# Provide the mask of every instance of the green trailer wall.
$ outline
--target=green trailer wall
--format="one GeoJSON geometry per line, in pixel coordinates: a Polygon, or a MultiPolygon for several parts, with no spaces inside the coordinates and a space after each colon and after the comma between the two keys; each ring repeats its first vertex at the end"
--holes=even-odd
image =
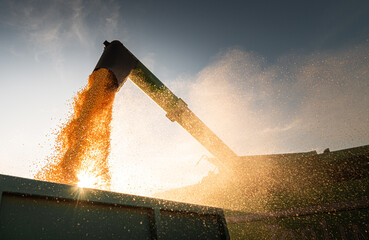
{"type": "Polygon", "coordinates": [[[295,217],[284,217],[268,218],[257,220],[251,220],[247,222],[235,224],[230,224],[229,228],[232,239],[263,239],[267,240],[276,239],[304,239],[308,240],[321,239],[327,240],[330,239],[350,240],[369,239],[369,227],[367,217],[369,213],[369,208],[346,211],[343,211],[324,213],[295,217]]]}
{"type": "Polygon", "coordinates": [[[72,186],[0,175],[0,239],[128,239],[229,239],[226,223],[221,209],[144,197],[90,189],[82,189],[72,186]]]}
{"type": "Polygon", "coordinates": [[[335,239],[346,240],[355,239],[353,240],[369,239],[369,178],[343,182],[318,188],[304,189],[300,191],[286,192],[266,197],[269,199],[260,199],[260,201],[269,202],[271,210],[266,212],[249,213],[230,211],[226,211],[227,219],[230,235],[232,239],[318,239],[331,240],[335,239]]]}
{"type": "Polygon", "coordinates": [[[277,154],[239,157],[237,162],[238,167],[233,170],[233,175],[220,172],[206,177],[198,184],[161,193],[159,197],[187,202],[220,207],[224,209],[231,239],[352,239],[356,240],[369,239],[368,231],[369,179],[369,145],[335,151],[329,151],[319,154],[315,151],[300,153],[277,154]]]}

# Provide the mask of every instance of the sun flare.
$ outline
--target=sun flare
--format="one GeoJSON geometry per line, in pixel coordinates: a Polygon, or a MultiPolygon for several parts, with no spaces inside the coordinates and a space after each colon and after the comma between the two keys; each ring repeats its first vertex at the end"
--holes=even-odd
{"type": "Polygon", "coordinates": [[[78,181],[77,186],[81,188],[92,188],[96,187],[97,181],[96,183],[96,178],[87,173],[80,173],[76,176],[78,177],[78,181]]]}

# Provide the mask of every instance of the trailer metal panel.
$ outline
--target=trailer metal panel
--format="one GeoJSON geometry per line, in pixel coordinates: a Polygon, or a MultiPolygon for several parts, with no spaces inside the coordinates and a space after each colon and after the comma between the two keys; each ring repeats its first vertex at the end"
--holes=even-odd
{"type": "Polygon", "coordinates": [[[63,239],[67,238],[78,239],[180,239],[230,239],[222,209],[177,202],[92,189],[82,189],[75,186],[52,183],[2,175],[0,175],[0,239],[63,239]]]}

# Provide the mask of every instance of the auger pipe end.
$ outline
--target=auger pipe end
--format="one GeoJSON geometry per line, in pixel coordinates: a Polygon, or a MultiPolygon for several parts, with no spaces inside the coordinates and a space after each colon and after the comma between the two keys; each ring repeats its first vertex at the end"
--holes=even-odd
{"type": "Polygon", "coordinates": [[[135,68],[138,62],[137,58],[118,40],[115,40],[111,42],[106,41],[103,43],[105,47],[103,52],[94,70],[94,71],[103,68],[110,70],[114,75],[116,80],[117,92],[127,79],[129,74],[130,74],[131,70],[135,68]]]}

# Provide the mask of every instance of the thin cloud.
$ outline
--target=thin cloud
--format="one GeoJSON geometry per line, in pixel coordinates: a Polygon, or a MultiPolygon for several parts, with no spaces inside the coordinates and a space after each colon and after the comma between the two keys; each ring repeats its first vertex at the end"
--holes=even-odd
{"type": "Polygon", "coordinates": [[[79,1],[53,1],[45,4],[41,1],[13,1],[4,6],[8,11],[8,16],[2,23],[16,28],[33,53],[35,61],[39,61],[44,58],[47,61],[51,60],[58,75],[62,77],[64,70],[64,65],[66,50],[75,47],[82,49],[91,50],[95,45],[96,41],[101,41],[98,36],[102,34],[107,38],[112,36],[115,31],[116,33],[119,20],[119,4],[114,1],[110,1],[107,5],[105,1],[95,1],[91,2],[79,1]],[[90,19],[94,19],[92,23],[90,19]]]}

